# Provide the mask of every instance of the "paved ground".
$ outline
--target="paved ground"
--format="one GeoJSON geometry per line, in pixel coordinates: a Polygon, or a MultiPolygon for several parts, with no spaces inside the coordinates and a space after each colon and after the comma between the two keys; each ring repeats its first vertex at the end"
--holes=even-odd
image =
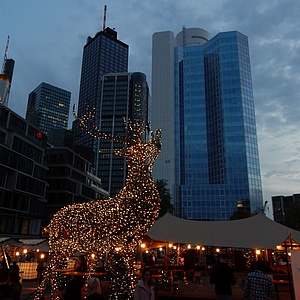
{"type": "MultiPolygon", "coordinates": [[[[188,284],[180,283],[179,288],[172,291],[170,287],[163,288],[159,285],[158,294],[158,300],[168,300],[172,299],[176,300],[193,299],[206,300],[211,299],[215,299],[214,289],[213,285],[209,284],[209,276],[204,274],[201,285],[194,282],[189,282],[188,284]]],[[[35,281],[24,281],[23,286],[21,300],[30,300],[34,298],[34,291],[36,290],[37,284],[35,281]]],[[[236,275],[237,285],[233,289],[233,300],[238,300],[242,299],[242,283],[244,276],[243,274],[236,275]]],[[[277,300],[291,300],[288,286],[280,287],[281,292],[279,292],[277,300]]],[[[109,281],[102,281],[102,287],[104,295],[107,295],[109,290],[109,281]]],[[[49,291],[46,291],[45,295],[44,295],[47,300],[49,299],[49,291]]]]}

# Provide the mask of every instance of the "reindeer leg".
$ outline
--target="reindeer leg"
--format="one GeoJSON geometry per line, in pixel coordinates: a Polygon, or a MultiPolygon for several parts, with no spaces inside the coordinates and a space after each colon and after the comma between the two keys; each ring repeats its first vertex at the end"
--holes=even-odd
{"type": "Polygon", "coordinates": [[[38,300],[42,298],[43,296],[43,290],[45,289],[46,285],[46,283],[50,268],[48,263],[46,267],[46,268],[42,275],[42,279],[39,284],[37,288],[37,290],[35,294],[34,300],[38,300]]]}
{"type": "MultiPolygon", "coordinates": [[[[42,298],[43,294],[43,290],[44,290],[46,286],[46,282],[49,281],[50,285],[51,295],[51,300],[55,298],[55,294],[57,291],[57,286],[56,281],[57,283],[56,276],[56,270],[57,272],[59,262],[57,262],[56,256],[50,254],[49,259],[49,261],[43,274],[43,277],[40,284],[38,286],[35,296],[34,300],[39,300],[42,298]]],[[[59,299],[59,297],[58,297],[55,299],[59,299]]]]}
{"type": "Polygon", "coordinates": [[[110,274],[110,286],[112,293],[109,299],[111,300],[115,299],[122,300],[132,300],[133,298],[134,287],[135,281],[133,280],[134,276],[134,269],[133,265],[134,259],[134,252],[128,252],[125,250],[119,253],[114,253],[110,252],[108,256],[108,263],[107,263],[110,274]]]}
{"type": "Polygon", "coordinates": [[[134,248],[130,249],[130,248],[125,252],[127,255],[124,259],[125,266],[126,268],[128,281],[127,288],[128,299],[133,299],[133,297],[135,286],[136,280],[134,263],[135,261],[135,257],[134,248]]]}
{"type": "Polygon", "coordinates": [[[91,272],[92,274],[95,270],[95,265],[92,259],[91,254],[89,251],[86,258],[87,266],[87,268],[86,273],[84,277],[86,284],[87,286],[88,284],[88,282],[91,277],[91,272]]]}
{"type": "Polygon", "coordinates": [[[50,267],[49,265],[50,270],[48,278],[49,278],[50,282],[51,293],[50,298],[52,300],[59,300],[60,298],[58,294],[59,294],[58,281],[58,271],[62,262],[62,259],[65,259],[66,257],[65,253],[57,253],[51,257],[50,258],[50,267]]]}

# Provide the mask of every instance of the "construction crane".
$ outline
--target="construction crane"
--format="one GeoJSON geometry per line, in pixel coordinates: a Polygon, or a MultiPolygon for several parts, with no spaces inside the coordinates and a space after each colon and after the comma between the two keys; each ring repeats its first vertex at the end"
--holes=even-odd
{"type": "Polygon", "coordinates": [[[9,44],[10,36],[8,35],[6,46],[4,54],[4,58],[2,68],[1,74],[4,74],[5,72],[5,67],[8,54],[8,50],[9,44]]]}

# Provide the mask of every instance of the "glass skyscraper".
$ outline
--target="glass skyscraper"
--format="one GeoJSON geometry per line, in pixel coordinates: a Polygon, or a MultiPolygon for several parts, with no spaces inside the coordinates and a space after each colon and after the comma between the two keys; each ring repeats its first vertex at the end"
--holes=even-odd
{"type": "Polygon", "coordinates": [[[68,129],[68,124],[69,114],[71,94],[70,92],[47,83],[43,82],[29,94],[28,99],[26,114],[26,119],[45,133],[47,133],[53,129],[68,129]]]}
{"type": "MultiPolygon", "coordinates": [[[[142,119],[146,125],[149,121],[149,90],[145,74],[137,72],[133,73],[128,73],[128,55],[129,49],[128,45],[117,39],[117,31],[108,28],[97,33],[93,38],[89,37],[83,51],[82,67],[78,108],[78,116],[82,116],[89,110],[96,108],[95,124],[101,131],[116,136],[125,136],[125,128],[123,122],[123,118],[129,119],[133,122],[138,119],[142,119]]],[[[126,146],[109,140],[97,139],[92,137],[81,129],[75,122],[74,126],[76,134],[76,144],[83,146],[83,151],[88,148],[93,150],[93,156],[92,160],[96,175],[100,178],[104,189],[108,191],[110,196],[114,196],[125,185],[126,173],[126,162],[125,158],[114,154],[114,150],[126,146]]]]}
{"type": "Polygon", "coordinates": [[[162,128],[163,140],[162,153],[154,169],[155,179],[166,179],[172,194],[176,215],[184,218],[206,220],[228,220],[238,206],[253,213],[261,211],[263,203],[258,150],[248,41],[246,36],[236,31],[220,33],[211,39],[207,31],[197,28],[184,29],[174,38],[173,32],[162,32],[153,34],[152,93],[153,98],[152,111],[152,126],[162,128]]]}
{"type": "MultiPolygon", "coordinates": [[[[143,120],[145,125],[149,123],[149,105],[150,101],[149,90],[145,74],[138,72],[132,73],[114,73],[102,76],[101,85],[101,102],[99,107],[100,121],[98,126],[101,131],[116,136],[125,136],[125,128],[123,118],[134,123],[138,120],[143,120]]],[[[114,154],[114,150],[122,148],[126,145],[109,140],[99,139],[98,143],[97,174],[103,183],[103,188],[109,192],[110,196],[114,196],[118,192],[125,186],[126,173],[126,161],[124,156],[118,156],[114,154]]]]}
{"type": "MultiPolygon", "coordinates": [[[[96,108],[96,125],[99,126],[101,99],[101,88],[102,76],[109,73],[128,72],[128,53],[129,49],[128,45],[117,39],[117,32],[108,27],[106,29],[95,34],[93,38],[89,36],[83,49],[83,53],[80,86],[78,106],[78,116],[82,116],[89,110],[96,108]]],[[[86,148],[92,149],[93,163],[94,168],[97,169],[98,145],[98,140],[92,137],[83,131],[82,130],[75,121],[73,125],[76,135],[76,143],[86,148]]]]}

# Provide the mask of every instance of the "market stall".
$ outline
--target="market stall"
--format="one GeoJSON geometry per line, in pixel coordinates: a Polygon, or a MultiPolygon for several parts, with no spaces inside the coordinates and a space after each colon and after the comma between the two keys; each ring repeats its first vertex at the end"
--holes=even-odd
{"type": "Polygon", "coordinates": [[[37,270],[38,262],[18,262],[17,264],[19,267],[20,271],[22,275],[22,280],[30,280],[37,279],[37,270]]]}

